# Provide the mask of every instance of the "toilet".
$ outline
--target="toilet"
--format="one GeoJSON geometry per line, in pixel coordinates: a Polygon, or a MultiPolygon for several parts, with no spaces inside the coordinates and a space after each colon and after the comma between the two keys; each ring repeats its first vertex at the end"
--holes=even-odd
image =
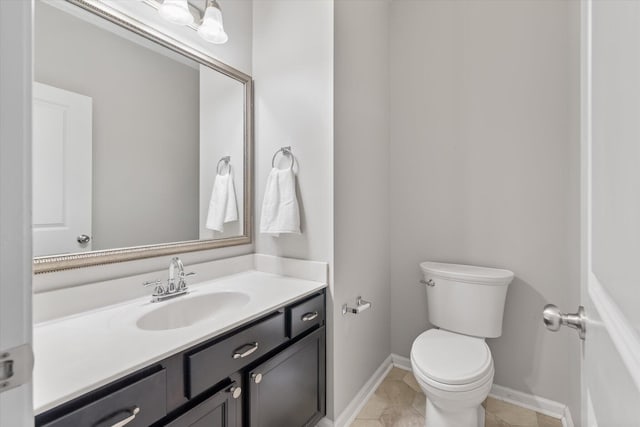
{"type": "Polygon", "coordinates": [[[484,409],[481,404],[489,394],[493,382],[494,368],[492,356],[485,339],[499,337],[502,333],[502,322],[507,289],[515,274],[507,270],[464,265],[432,262],[422,262],[420,266],[424,276],[427,293],[428,319],[435,327],[422,333],[414,340],[410,355],[412,370],[417,381],[426,395],[426,427],[484,427],[484,409]]]}

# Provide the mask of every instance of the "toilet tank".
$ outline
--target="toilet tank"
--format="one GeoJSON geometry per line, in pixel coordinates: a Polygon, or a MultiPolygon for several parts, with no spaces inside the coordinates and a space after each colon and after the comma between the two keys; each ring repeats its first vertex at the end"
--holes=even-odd
{"type": "Polygon", "coordinates": [[[420,264],[426,282],[428,311],[428,316],[430,323],[443,329],[463,334],[479,337],[492,338],[501,336],[505,300],[508,287],[514,276],[513,272],[501,269],[463,265],[432,262],[424,262],[420,264]]]}

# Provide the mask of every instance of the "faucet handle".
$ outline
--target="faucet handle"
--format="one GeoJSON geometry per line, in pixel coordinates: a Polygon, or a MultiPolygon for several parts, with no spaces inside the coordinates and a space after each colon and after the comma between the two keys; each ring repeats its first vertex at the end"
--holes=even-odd
{"type": "Polygon", "coordinates": [[[185,280],[186,277],[194,276],[197,274],[194,272],[185,273],[184,271],[180,273],[179,278],[179,284],[178,289],[180,290],[184,290],[187,288],[187,284],[185,280]]]}
{"type": "Polygon", "coordinates": [[[162,284],[161,280],[157,280],[153,281],[146,281],[142,283],[143,287],[155,286],[159,286],[162,284]]]}
{"type": "Polygon", "coordinates": [[[142,284],[144,287],[155,286],[153,295],[155,296],[164,294],[165,290],[162,284],[162,280],[157,280],[153,281],[146,281],[142,284]]]}

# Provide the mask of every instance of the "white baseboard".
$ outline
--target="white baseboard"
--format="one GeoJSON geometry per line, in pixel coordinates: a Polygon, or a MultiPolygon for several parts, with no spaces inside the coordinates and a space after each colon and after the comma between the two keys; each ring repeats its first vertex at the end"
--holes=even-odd
{"type": "Polygon", "coordinates": [[[334,425],[332,421],[325,417],[324,416],[316,425],[316,427],[333,427],[334,425]]]}
{"type": "MultiPolygon", "coordinates": [[[[396,354],[391,354],[380,366],[355,396],[347,407],[334,422],[324,417],[317,425],[317,427],[348,427],[353,421],[393,366],[404,370],[411,371],[411,364],[410,359],[396,354]]],[[[566,405],[538,396],[532,395],[494,384],[490,393],[491,397],[553,417],[561,419],[563,427],[574,427],[569,409],[566,405]]]]}
{"type": "Polygon", "coordinates": [[[353,422],[358,414],[390,371],[393,366],[392,357],[390,354],[376,370],[370,379],[366,382],[334,422],[325,417],[317,425],[317,427],[347,427],[353,422]]]}
{"type": "Polygon", "coordinates": [[[574,427],[572,419],[570,414],[569,409],[566,405],[544,398],[522,392],[498,385],[494,384],[491,389],[490,396],[496,399],[500,400],[522,407],[533,410],[539,413],[561,419],[564,427],[574,427]]]}
{"type": "Polygon", "coordinates": [[[394,366],[404,370],[410,371],[412,370],[411,366],[411,362],[409,358],[395,354],[391,355],[392,362],[394,366]]]}

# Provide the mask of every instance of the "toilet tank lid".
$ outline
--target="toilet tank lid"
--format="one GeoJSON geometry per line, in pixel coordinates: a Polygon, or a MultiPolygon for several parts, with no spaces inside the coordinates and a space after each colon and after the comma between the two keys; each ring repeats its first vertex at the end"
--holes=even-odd
{"type": "Polygon", "coordinates": [[[514,279],[514,273],[508,270],[501,269],[475,266],[456,264],[433,262],[422,262],[420,266],[424,274],[428,274],[462,282],[483,284],[487,285],[506,286],[514,279]]]}

